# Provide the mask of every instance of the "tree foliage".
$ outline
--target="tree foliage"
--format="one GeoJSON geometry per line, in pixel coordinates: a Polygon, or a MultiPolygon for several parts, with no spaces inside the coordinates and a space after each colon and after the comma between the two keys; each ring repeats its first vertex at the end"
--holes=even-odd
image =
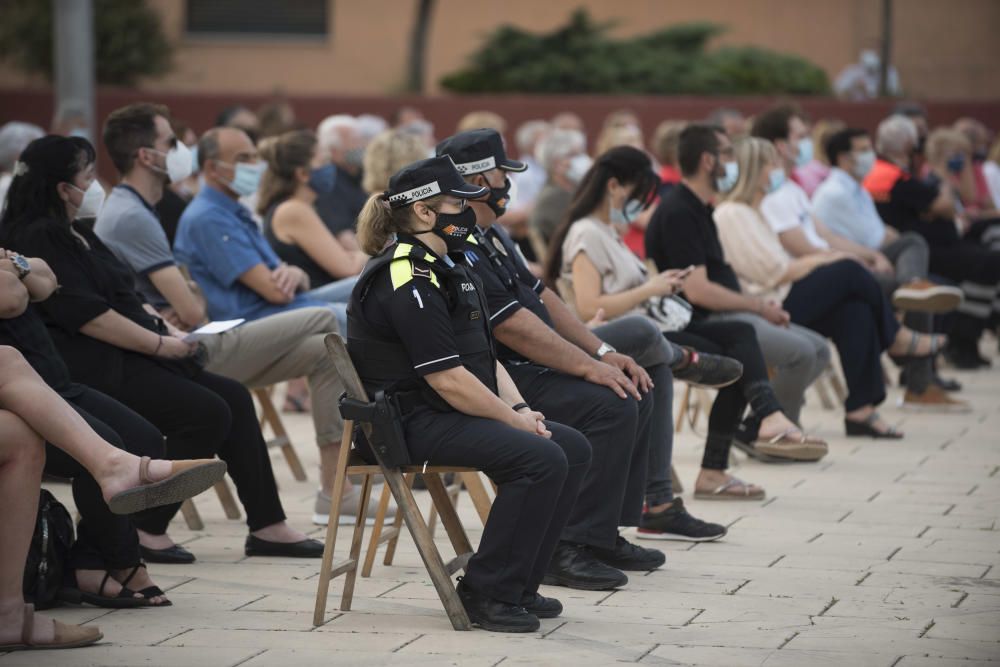
{"type": "Polygon", "coordinates": [[[725,30],[719,25],[701,22],[676,25],[632,39],[611,39],[608,34],[614,23],[595,23],[585,10],[579,9],[572,15],[568,24],[546,34],[531,33],[509,25],[499,27],[488,36],[479,50],[472,55],[467,67],[445,76],[441,83],[446,90],[462,93],[564,93],[666,94],[738,95],[747,94],[824,94],[829,92],[829,83],[824,70],[803,59],[755,47],[727,47],[711,51],[706,50],[709,40],[725,30]]]}
{"type": "MultiPolygon", "coordinates": [[[[144,0],[93,0],[94,7],[96,75],[98,83],[131,86],[141,77],[161,75],[169,71],[171,63],[171,47],[162,30],[158,14],[146,6],[144,0]]],[[[20,69],[33,73],[41,73],[50,80],[54,77],[53,54],[53,16],[51,0],[5,0],[0,6],[0,56],[11,59],[20,69]]]]}

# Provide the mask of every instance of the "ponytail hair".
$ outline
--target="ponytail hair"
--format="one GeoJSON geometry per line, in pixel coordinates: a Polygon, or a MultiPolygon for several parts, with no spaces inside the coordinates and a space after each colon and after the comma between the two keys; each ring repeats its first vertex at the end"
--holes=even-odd
{"type": "MultiPolygon", "coordinates": [[[[371,257],[379,254],[387,245],[393,241],[396,234],[409,231],[411,227],[411,206],[393,209],[388,200],[387,192],[371,194],[358,216],[356,228],[357,240],[363,252],[371,257]]],[[[421,201],[432,209],[445,198],[442,194],[421,201]]]]}
{"type": "Polygon", "coordinates": [[[258,149],[260,155],[267,165],[260,184],[257,212],[264,215],[275,206],[290,198],[295,192],[299,184],[295,174],[297,168],[304,168],[308,170],[318,145],[316,135],[309,130],[293,130],[277,136],[268,137],[260,141],[258,149]]]}

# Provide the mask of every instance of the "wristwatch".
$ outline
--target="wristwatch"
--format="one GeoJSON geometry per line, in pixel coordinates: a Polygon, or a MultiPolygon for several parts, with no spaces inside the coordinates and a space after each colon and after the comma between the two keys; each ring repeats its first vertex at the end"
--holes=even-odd
{"type": "Polygon", "coordinates": [[[11,262],[17,274],[18,279],[23,281],[31,272],[31,268],[30,264],[26,258],[19,254],[11,253],[7,257],[11,262]]]}
{"type": "Polygon", "coordinates": [[[616,352],[615,348],[606,342],[602,342],[602,343],[595,353],[596,358],[600,359],[607,354],[612,352],[616,352]]]}

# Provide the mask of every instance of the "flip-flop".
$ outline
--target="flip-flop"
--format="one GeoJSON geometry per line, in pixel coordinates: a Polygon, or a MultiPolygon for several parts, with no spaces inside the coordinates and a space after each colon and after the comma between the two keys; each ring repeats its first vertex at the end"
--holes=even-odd
{"type": "Polygon", "coordinates": [[[52,642],[36,642],[32,640],[34,620],[34,604],[24,604],[24,615],[20,643],[8,644],[0,644],[0,653],[9,651],[28,650],[44,650],[76,648],[91,645],[101,640],[104,636],[96,626],[68,625],[53,619],[54,627],[54,636],[52,642]]]}
{"type": "Polygon", "coordinates": [[[829,449],[827,443],[821,439],[809,437],[798,428],[791,428],[767,440],[758,440],[754,442],[754,448],[761,453],[777,458],[782,458],[790,460],[811,462],[820,460],[828,453],[829,449]]]}
{"type": "Polygon", "coordinates": [[[757,493],[751,493],[750,490],[751,485],[736,477],[732,477],[726,482],[710,492],[694,490],[694,499],[705,500],[727,500],[748,501],[763,500],[766,496],[766,492],[762,489],[757,493]],[[729,493],[729,490],[738,487],[742,487],[744,491],[743,494],[733,493],[729,493]]]}
{"type": "Polygon", "coordinates": [[[108,501],[108,507],[114,514],[131,514],[151,508],[180,502],[203,492],[222,479],[227,469],[226,462],[213,459],[203,459],[171,461],[172,471],[168,477],[159,481],[152,481],[147,473],[151,457],[142,456],[140,463],[140,485],[117,494],[108,501]]]}

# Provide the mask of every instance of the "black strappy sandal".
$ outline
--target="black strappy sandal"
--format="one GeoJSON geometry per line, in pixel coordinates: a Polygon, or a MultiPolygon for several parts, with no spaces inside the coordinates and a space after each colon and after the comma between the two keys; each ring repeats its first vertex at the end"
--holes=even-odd
{"type": "Polygon", "coordinates": [[[925,334],[914,332],[907,347],[907,351],[902,355],[889,355],[890,358],[897,366],[902,367],[912,361],[920,360],[935,357],[943,348],[943,341],[947,339],[945,337],[937,334],[925,334]],[[929,336],[930,340],[930,351],[926,354],[915,354],[918,347],[921,336],[929,336]]]}
{"type": "MultiPolygon", "coordinates": [[[[147,606],[158,607],[172,606],[172,602],[168,600],[158,604],[154,604],[149,600],[154,597],[165,597],[165,593],[158,587],[154,585],[135,591],[143,596],[147,603],[147,606]]],[[[146,569],[146,563],[141,563],[134,567],[130,573],[121,584],[124,588],[134,578],[140,568],[146,569]]]]}
{"type": "Polygon", "coordinates": [[[77,587],[67,587],[59,590],[58,596],[60,600],[73,604],[88,604],[96,607],[117,609],[134,608],[150,605],[147,599],[134,597],[136,593],[123,584],[121,590],[116,597],[108,597],[102,594],[106,585],[111,576],[111,572],[106,572],[97,594],[83,591],[77,587]]]}
{"type": "Polygon", "coordinates": [[[880,419],[878,413],[873,411],[869,416],[862,421],[856,421],[845,418],[845,428],[847,437],[869,437],[875,439],[892,439],[896,440],[904,438],[904,434],[893,427],[889,425],[886,431],[881,431],[875,428],[874,423],[880,419]]]}

